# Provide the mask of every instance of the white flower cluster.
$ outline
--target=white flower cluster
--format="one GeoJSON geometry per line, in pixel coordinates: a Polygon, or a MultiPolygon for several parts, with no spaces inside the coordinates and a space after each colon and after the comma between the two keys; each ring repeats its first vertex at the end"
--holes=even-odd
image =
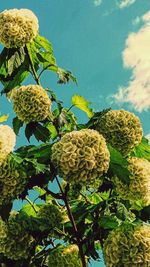
{"type": "Polygon", "coordinates": [[[150,266],[150,225],[148,224],[138,224],[134,226],[129,224],[130,225],[121,226],[111,231],[104,243],[103,252],[105,263],[107,267],[146,267],[150,266]]]}
{"type": "Polygon", "coordinates": [[[14,147],[16,143],[16,136],[12,128],[7,125],[0,125],[0,165],[1,163],[14,148],[14,147]]]}
{"type": "Polygon", "coordinates": [[[50,109],[51,107],[51,101],[47,93],[41,86],[37,85],[28,85],[26,86],[21,86],[20,88],[12,90],[10,96],[13,102],[13,107],[14,111],[20,120],[26,123],[28,123],[32,121],[41,121],[47,118],[51,113],[50,109]]]}
{"type": "Polygon", "coordinates": [[[3,205],[5,205],[9,203],[21,194],[24,190],[28,182],[28,178],[26,173],[25,172],[20,166],[13,158],[10,153],[7,158],[4,160],[2,162],[0,166],[0,206],[3,205]]]}
{"type": "Polygon", "coordinates": [[[31,249],[32,249],[34,243],[34,239],[33,238],[26,230],[26,225],[24,221],[18,219],[17,214],[15,215],[11,214],[7,222],[4,222],[0,217],[0,253],[4,254],[8,259],[16,260],[25,259],[29,257],[31,249]]]}
{"type": "Polygon", "coordinates": [[[134,148],[141,142],[143,134],[143,132],[139,118],[132,113],[125,110],[110,110],[99,118],[99,120],[96,126],[96,130],[101,133],[112,146],[113,147],[120,151],[124,156],[126,156],[131,153],[134,148]]]}
{"type": "Polygon", "coordinates": [[[120,198],[124,199],[125,200],[129,200],[131,204],[135,204],[136,201],[141,201],[142,206],[146,206],[150,205],[150,163],[147,159],[133,157],[128,159],[129,165],[128,164],[128,169],[130,173],[130,181],[129,185],[123,183],[119,178],[120,177],[114,177],[113,180],[115,187],[116,192],[119,194],[120,198]]]}
{"type": "Polygon", "coordinates": [[[59,174],[66,180],[69,182],[75,183],[79,182],[83,183],[87,182],[89,183],[95,181],[95,179],[99,179],[102,182],[103,179],[101,178],[104,173],[106,173],[109,167],[110,156],[104,137],[94,130],[88,129],[84,129],[79,131],[73,131],[64,135],[59,142],[55,143],[52,148],[52,160],[54,164],[58,169],[59,174]]]}
{"type": "Polygon", "coordinates": [[[39,26],[38,24],[38,20],[34,13],[30,10],[26,9],[12,9],[8,10],[4,10],[4,11],[0,13],[0,41],[5,47],[9,48],[16,47],[20,47],[32,41],[35,36],[37,35],[39,26]]]}

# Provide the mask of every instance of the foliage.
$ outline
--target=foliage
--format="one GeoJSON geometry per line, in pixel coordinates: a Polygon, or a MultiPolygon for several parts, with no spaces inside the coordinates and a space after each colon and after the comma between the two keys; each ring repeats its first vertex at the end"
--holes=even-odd
{"type": "MultiPolygon", "coordinates": [[[[57,98],[54,91],[48,88],[43,89],[41,83],[41,77],[46,71],[56,73],[59,85],[68,83],[69,81],[77,83],[76,79],[70,71],[63,69],[57,65],[52,45],[45,37],[37,34],[35,38],[29,42],[25,43],[23,47],[4,47],[0,55],[0,78],[3,88],[1,93],[6,95],[8,99],[12,98],[14,90],[20,94],[19,103],[20,104],[12,123],[16,137],[22,128],[26,138],[31,144],[20,147],[13,151],[14,144],[9,150],[7,159],[2,158],[2,147],[7,147],[10,142],[10,137],[0,136],[0,234],[0,256],[1,266],[10,267],[37,267],[55,266],[55,258],[58,265],[71,267],[76,265],[86,267],[91,259],[100,260],[99,251],[104,249],[104,253],[108,254],[107,247],[113,253],[107,244],[107,240],[111,241],[111,236],[125,225],[130,225],[131,228],[140,223],[150,222],[150,206],[143,204],[139,198],[134,205],[130,200],[120,196],[115,183],[116,176],[123,188],[130,188],[130,184],[133,177],[133,171],[129,165],[130,156],[135,158],[137,162],[149,162],[142,166],[147,174],[149,173],[150,145],[144,136],[141,142],[142,129],[138,118],[126,111],[119,111],[122,120],[117,131],[118,122],[114,118],[113,133],[104,124],[102,137],[101,133],[100,122],[110,114],[111,109],[94,112],[90,106],[90,102],[80,95],[74,95],[69,108],[65,106],[62,101],[57,98]],[[25,88],[24,84],[31,75],[34,80],[34,85],[28,86],[30,93],[33,86],[38,86],[39,90],[45,90],[47,101],[52,104],[49,107],[50,116],[41,117],[40,111],[41,105],[32,107],[32,96],[28,97],[32,109],[25,110],[24,114],[28,116],[28,121],[22,120],[16,116],[22,112],[22,101],[21,88],[25,88]],[[72,110],[75,106],[88,115],[87,123],[82,124],[78,123],[78,119],[72,110]],[[23,201],[22,207],[12,220],[12,207],[14,199],[19,199],[23,201]],[[132,133],[135,141],[130,145],[131,151],[125,154],[127,133],[132,133]],[[68,248],[75,248],[74,262],[71,261],[72,254],[68,254],[68,248]],[[133,118],[137,123],[130,123],[130,119],[124,122],[124,114],[128,114],[129,118],[133,118]],[[37,196],[31,201],[29,189],[37,196]],[[27,248],[24,244],[24,240],[32,246],[27,248]],[[37,143],[33,145],[34,139],[30,138],[35,137],[37,143]],[[32,120],[39,115],[38,120],[32,120]],[[53,189],[57,183],[57,190],[53,189]],[[124,136],[124,127],[126,130],[124,136]]],[[[8,115],[1,115],[0,123],[6,123],[8,115]]],[[[117,258],[117,266],[122,266],[119,261],[122,257],[121,253],[117,258]]],[[[135,174],[139,180],[141,169],[135,174]]],[[[124,238],[128,244],[128,234],[124,234],[124,238]]],[[[147,255],[148,265],[150,264],[150,254],[147,255]]],[[[35,96],[36,100],[45,101],[45,100],[35,96]]],[[[141,179],[150,179],[144,174],[141,179]]],[[[106,263],[109,267],[109,261],[106,254],[106,263]]],[[[22,99],[26,101],[26,92],[22,99]]],[[[150,188],[146,187],[147,192],[149,194],[150,188]]],[[[110,127],[112,122],[109,117],[110,127]]],[[[134,244],[132,244],[134,252],[134,244]]]]}

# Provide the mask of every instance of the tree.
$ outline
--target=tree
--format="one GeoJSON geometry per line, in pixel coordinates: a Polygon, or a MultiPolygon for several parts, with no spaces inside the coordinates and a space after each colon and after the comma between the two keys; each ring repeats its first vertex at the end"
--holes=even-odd
{"type": "MultiPolygon", "coordinates": [[[[12,101],[14,111],[16,116],[13,120],[13,129],[7,125],[1,124],[0,130],[0,250],[1,267],[40,267],[51,266],[67,267],[78,266],[87,267],[90,259],[99,260],[99,250],[103,251],[104,259],[107,267],[132,266],[149,266],[150,262],[150,164],[150,147],[147,140],[143,135],[143,131],[139,118],[132,113],[124,110],[116,110],[108,109],[94,113],[88,101],[80,95],[73,95],[70,108],[66,108],[53,91],[48,88],[44,89],[41,84],[41,76],[46,71],[51,71],[58,75],[58,84],[65,84],[70,81],[77,82],[72,73],[59,67],[56,62],[51,43],[44,37],[38,34],[38,20],[31,10],[24,9],[4,10],[0,15],[0,42],[5,46],[0,55],[0,77],[3,87],[2,94],[12,101]],[[26,137],[29,142],[32,135],[40,144],[23,146],[14,151],[15,140],[22,126],[26,137]],[[72,108],[78,108],[87,114],[89,120],[84,124],[79,124],[72,108]],[[15,199],[22,199],[28,202],[17,212],[12,210],[12,204],[15,199]],[[27,193],[31,189],[37,190],[40,204],[30,200],[27,193]],[[34,84],[22,85],[31,74],[34,80],[34,84]],[[57,192],[52,190],[52,186],[55,181],[58,186],[57,192]]],[[[8,115],[1,115],[0,123],[4,123],[7,119],[8,115]]]]}

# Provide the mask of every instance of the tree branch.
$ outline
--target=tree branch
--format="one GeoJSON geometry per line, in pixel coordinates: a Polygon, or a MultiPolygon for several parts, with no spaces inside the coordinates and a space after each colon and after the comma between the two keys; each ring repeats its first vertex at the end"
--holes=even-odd
{"type": "Polygon", "coordinates": [[[82,262],[82,266],[85,267],[87,266],[85,257],[82,246],[82,239],[81,241],[78,233],[78,231],[73,215],[71,209],[68,202],[67,197],[64,193],[61,186],[59,181],[56,175],[56,180],[60,189],[61,193],[63,197],[63,200],[67,209],[69,218],[72,224],[74,232],[76,239],[80,254],[82,262]]]}

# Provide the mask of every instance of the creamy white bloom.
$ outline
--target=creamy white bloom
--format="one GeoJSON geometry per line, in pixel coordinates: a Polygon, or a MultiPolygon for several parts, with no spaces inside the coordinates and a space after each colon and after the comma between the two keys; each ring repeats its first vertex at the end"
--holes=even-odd
{"type": "Polygon", "coordinates": [[[59,174],[66,180],[71,183],[85,183],[85,182],[89,184],[97,179],[102,183],[102,179],[100,177],[105,173],[106,173],[109,167],[110,156],[104,137],[95,130],[88,129],[84,129],[79,131],[73,131],[64,135],[59,142],[55,143],[52,148],[52,160],[54,164],[58,169],[59,174]]]}
{"type": "Polygon", "coordinates": [[[37,35],[39,27],[38,22],[38,20],[34,13],[30,10],[26,9],[12,9],[8,10],[4,10],[4,11],[0,13],[0,41],[5,47],[9,48],[16,47],[20,47],[32,41],[35,36],[37,35]]]}
{"type": "Polygon", "coordinates": [[[145,223],[141,224],[138,223],[133,225],[131,224],[127,224],[119,227],[111,231],[104,243],[103,249],[103,253],[106,266],[109,267],[146,267],[150,266],[150,225],[145,223]]]}
{"type": "Polygon", "coordinates": [[[0,125],[0,162],[7,157],[8,154],[14,149],[16,142],[16,136],[12,128],[7,125],[0,125]]]}
{"type": "Polygon", "coordinates": [[[14,111],[20,120],[26,122],[24,123],[28,123],[31,121],[41,121],[47,118],[51,113],[51,101],[47,93],[41,86],[37,85],[28,85],[26,86],[21,86],[21,87],[17,89],[13,89],[11,92],[10,99],[12,99],[13,103],[13,107],[14,111]]]}
{"type": "Polygon", "coordinates": [[[135,204],[137,200],[138,201],[141,201],[142,207],[150,205],[150,162],[143,158],[139,158],[133,157],[129,159],[128,158],[129,166],[128,164],[128,169],[130,173],[130,181],[129,185],[123,183],[119,178],[120,177],[114,177],[114,179],[113,179],[116,191],[122,199],[127,200],[129,200],[131,204],[135,204]]]}
{"type": "Polygon", "coordinates": [[[142,139],[143,133],[142,127],[139,118],[132,113],[128,111],[124,110],[110,110],[99,118],[99,120],[96,126],[96,130],[101,133],[112,146],[113,147],[120,151],[125,156],[131,153],[134,148],[140,143],[142,139]]]}

